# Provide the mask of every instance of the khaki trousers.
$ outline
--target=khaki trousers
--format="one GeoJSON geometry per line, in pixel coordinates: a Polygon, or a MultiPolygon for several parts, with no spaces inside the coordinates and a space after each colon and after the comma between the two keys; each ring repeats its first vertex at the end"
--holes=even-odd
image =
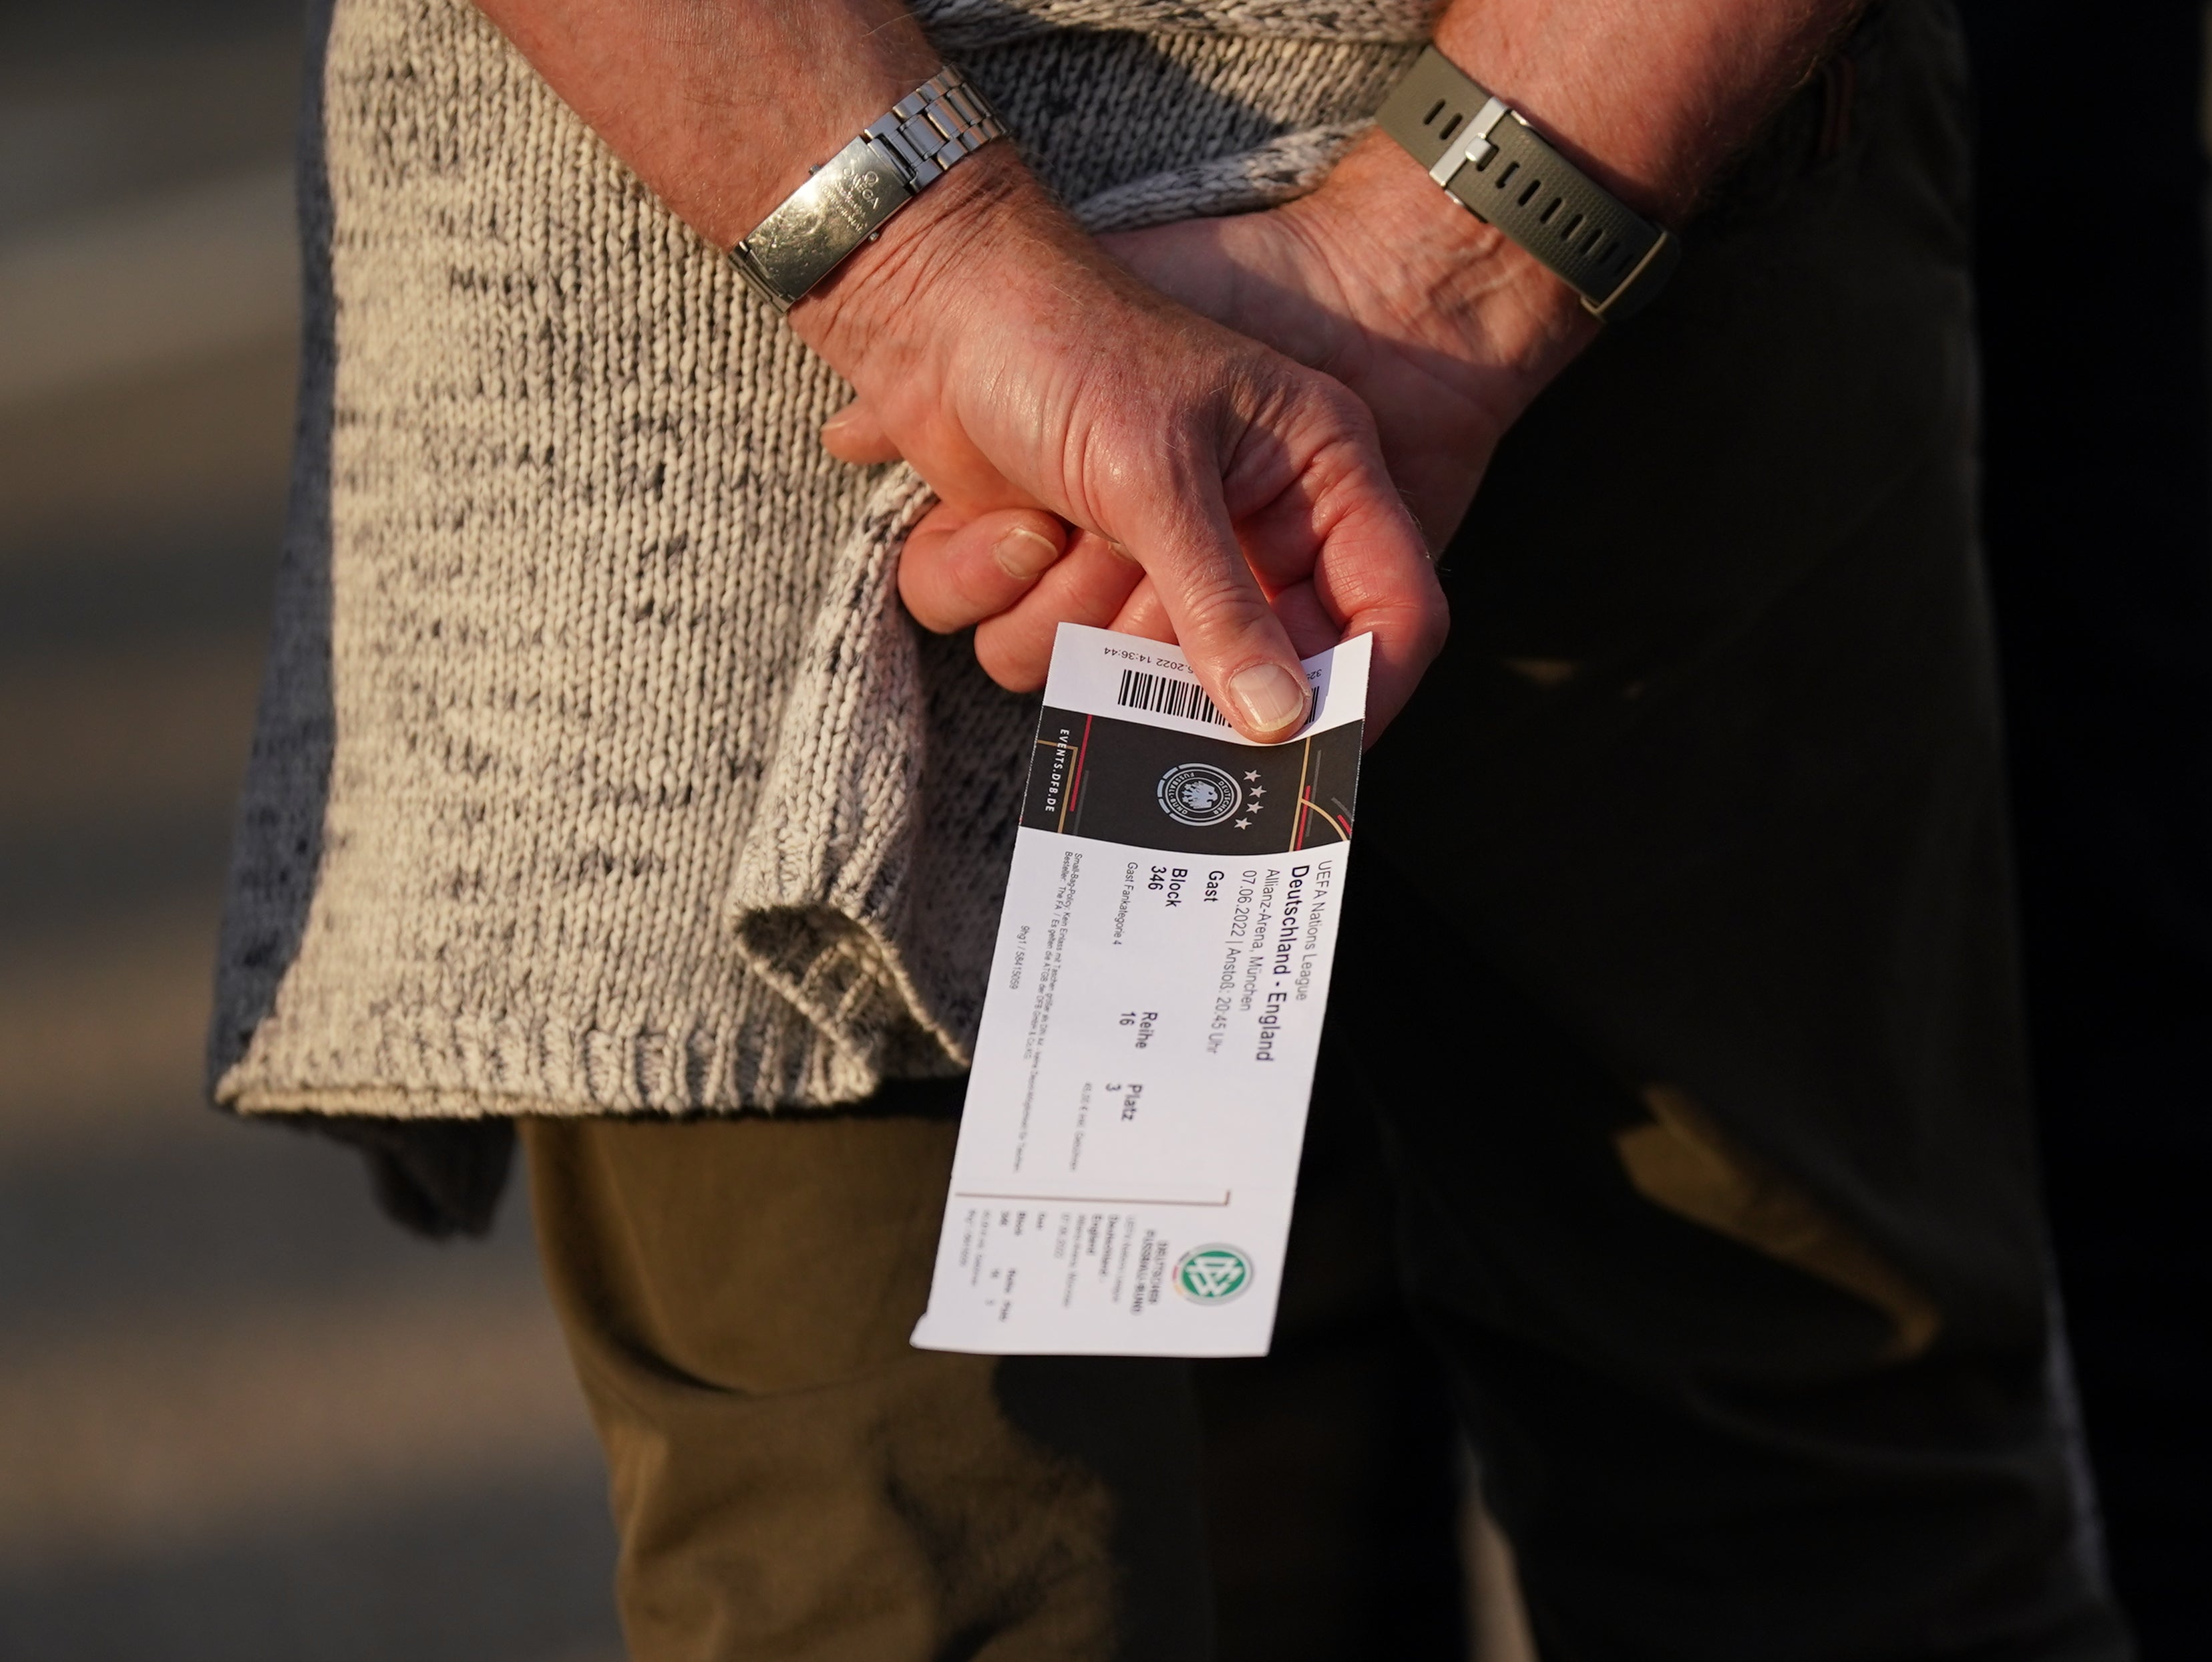
{"type": "Polygon", "coordinates": [[[988,1359],[913,1350],[905,1339],[924,1307],[957,1123],[939,1115],[659,1124],[531,1120],[523,1129],[547,1275],[609,1462],[622,1548],[617,1591],[632,1655],[641,1662],[896,1662],[950,1657],[1204,1659],[1211,1654],[1205,1545],[1195,1490],[1196,1423],[1186,1367],[1171,1362],[1077,1358],[988,1359]]]}

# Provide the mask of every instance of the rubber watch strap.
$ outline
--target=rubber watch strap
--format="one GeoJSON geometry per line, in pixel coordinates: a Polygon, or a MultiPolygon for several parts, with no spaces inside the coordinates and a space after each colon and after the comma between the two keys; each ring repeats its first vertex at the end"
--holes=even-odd
{"type": "Polygon", "coordinates": [[[1680,259],[1680,243],[1671,233],[1637,215],[1551,147],[1521,116],[1430,46],[1392,91],[1376,114],[1381,129],[1421,163],[1449,195],[1517,243],[1577,290],[1588,309],[1602,319],[1620,319],[1640,308],[1657,294],[1680,259]]]}
{"type": "Polygon", "coordinates": [[[885,222],[946,171],[1006,131],[994,110],[958,71],[948,66],[900,101],[827,162],[813,169],[809,179],[731,251],[730,259],[750,284],[780,312],[787,311],[854,252],[876,236],[885,222]]]}

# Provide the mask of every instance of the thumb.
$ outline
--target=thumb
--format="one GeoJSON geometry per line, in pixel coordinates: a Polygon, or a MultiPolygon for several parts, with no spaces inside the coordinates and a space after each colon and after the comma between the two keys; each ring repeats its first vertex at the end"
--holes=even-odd
{"type": "Polygon", "coordinates": [[[1267,744],[1292,738],[1310,713],[1308,686],[1290,637],[1243,554],[1218,494],[1208,491],[1181,508],[1163,504],[1133,527],[1127,551],[1146,568],[1160,608],[1194,672],[1218,707],[1245,737],[1267,744]]]}

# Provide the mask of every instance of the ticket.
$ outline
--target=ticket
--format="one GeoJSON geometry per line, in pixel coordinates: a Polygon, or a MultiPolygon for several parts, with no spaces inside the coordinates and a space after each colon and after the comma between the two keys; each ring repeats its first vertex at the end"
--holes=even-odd
{"type": "Polygon", "coordinates": [[[1230,728],[1175,649],[1143,638],[1062,624],[1050,667],[927,1310],[912,1338],[918,1348],[981,1353],[1216,1356],[1265,1355],[1271,1336],[1345,883],[1362,745],[1370,642],[1363,636],[1305,662],[1316,714],[1294,740],[1254,745],[1230,728]]]}

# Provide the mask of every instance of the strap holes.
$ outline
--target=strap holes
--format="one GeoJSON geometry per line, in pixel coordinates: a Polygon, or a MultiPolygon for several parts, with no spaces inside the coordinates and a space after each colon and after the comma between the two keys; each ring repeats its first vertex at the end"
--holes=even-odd
{"type": "Polygon", "coordinates": [[[1448,143],[1452,135],[1462,124],[1462,118],[1455,113],[1440,131],[1438,137],[1448,143]]]}
{"type": "Polygon", "coordinates": [[[1563,198],[1554,198],[1539,216],[1539,223],[1548,223],[1552,217],[1563,204],[1563,198]]]}
{"type": "Polygon", "coordinates": [[[1541,189],[1542,182],[1540,178],[1532,180],[1517,199],[1519,206],[1526,207],[1541,189]]]}
{"type": "Polygon", "coordinates": [[[1508,182],[1519,169],[1520,164],[1516,161],[1510,163],[1494,183],[1497,188],[1504,189],[1508,182]]]}
{"type": "Polygon", "coordinates": [[[1421,125],[1426,127],[1433,125],[1440,113],[1444,109],[1446,100],[1439,99],[1423,118],[1421,125]]]}

